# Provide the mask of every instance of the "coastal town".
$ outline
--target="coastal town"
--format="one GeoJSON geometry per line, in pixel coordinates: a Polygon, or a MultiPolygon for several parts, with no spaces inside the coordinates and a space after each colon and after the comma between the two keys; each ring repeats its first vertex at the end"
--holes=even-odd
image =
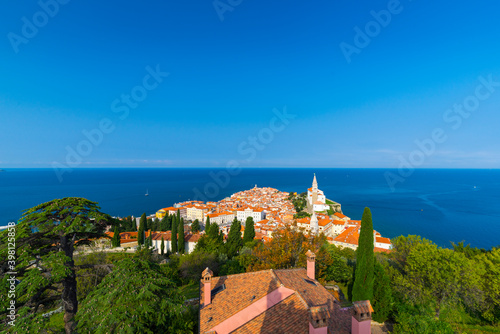
{"type": "MultiPolygon", "coordinates": [[[[357,249],[361,225],[361,220],[352,219],[342,213],[340,204],[326,198],[324,192],[318,188],[317,176],[314,174],[311,188],[301,194],[280,191],[274,188],[256,186],[251,189],[238,192],[217,202],[188,201],[176,203],[169,207],[161,208],[154,214],[147,216],[152,220],[161,220],[167,215],[179,215],[185,221],[185,252],[189,253],[193,251],[199,239],[206,231],[193,233],[189,227],[193,221],[216,223],[226,237],[235,218],[241,223],[243,233],[247,219],[251,217],[254,223],[255,238],[265,242],[270,240],[276,230],[289,226],[293,226],[309,235],[324,234],[328,242],[342,248],[357,249]],[[306,200],[303,208],[292,203],[293,199],[302,198],[306,200]],[[302,209],[299,213],[297,209],[302,209]]],[[[161,240],[165,241],[165,247],[167,252],[171,251],[171,231],[151,231],[145,231],[145,237],[151,237],[153,245],[159,253],[161,240]]],[[[374,230],[374,252],[389,252],[392,247],[391,241],[374,230]]],[[[120,232],[121,246],[133,248],[137,245],[137,232],[120,232]]],[[[140,218],[134,218],[138,226],[140,218]]],[[[108,232],[109,236],[113,237],[113,232],[108,232]]]]}

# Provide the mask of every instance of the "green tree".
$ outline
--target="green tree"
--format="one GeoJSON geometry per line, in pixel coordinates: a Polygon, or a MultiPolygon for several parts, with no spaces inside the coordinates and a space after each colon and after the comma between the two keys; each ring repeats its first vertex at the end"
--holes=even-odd
{"type": "Polygon", "coordinates": [[[375,260],[374,271],[374,280],[373,295],[372,304],[374,311],[372,318],[376,321],[382,323],[386,321],[391,313],[393,301],[392,295],[391,282],[382,265],[375,260]]]}
{"type": "Polygon", "coordinates": [[[179,293],[171,277],[172,273],[166,273],[158,264],[137,257],[133,259],[125,259],[117,263],[115,269],[104,280],[84,301],[78,316],[78,333],[163,333],[186,332],[191,328],[187,328],[181,316],[184,310],[183,304],[183,298],[179,293]]]}
{"type": "MultiPolygon", "coordinates": [[[[15,228],[16,254],[16,267],[10,267],[7,248],[9,235],[9,230],[0,232],[0,268],[9,268],[2,272],[2,283],[0,289],[1,295],[6,296],[8,284],[6,280],[11,275],[6,275],[6,271],[15,271],[20,282],[16,287],[16,308],[19,316],[16,320],[15,333],[41,332],[39,327],[44,321],[40,313],[40,304],[49,307],[55,301],[62,300],[64,311],[64,329],[66,333],[72,333],[75,325],[74,317],[78,310],[76,269],[73,257],[75,247],[91,244],[91,239],[103,237],[105,229],[113,220],[110,216],[102,213],[97,203],[81,198],[74,197],[53,200],[36,206],[23,212],[22,216],[15,228]]],[[[0,306],[3,310],[7,309],[8,298],[2,298],[0,306]]]]}
{"type": "Polygon", "coordinates": [[[147,214],[143,213],[140,219],[139,227],[138,232],[138,244],[140,245],[144,245],[145,241],[145,231],[147,231],[147,222],[146,215],[147,214]]]}
{"type": "Polygon", "coordinates": [[[193,252],[179,258],[179,271],[180,275],[184,282],[199,282],[201,274],[204,269],[208,267],[216,273],[219,270],[220,264],[217,258],[217,255],[213,253],[197,252],[193,252]]]}
{"type": "Polygon", "coordinates": [[[254,222],[252,217],[249,217],[246,219],[244,232],[243,239],[243,244],[245,244],[254,240],[255,236],[254,222]]]}
{"type": "Polygon", "coordinates": [[[352,293],[352,301],[368,300],[372,300],[373,294],[374,266],[374,241],[372,219],[370,208],[365,208],[362,218],[358,247],[356,251],[356,263],[355,278],[352,293]]]}
{"type": "Polygon", "coordinates": [[[174,216],[173,219],[172,223],[171,238],[171,250],[173,254],[177,253],[178,249],[178,243],[177,232],[178,224],[176,216],[174,216]]]}
{"type": "Polygon", "coordinates": [[[194,233],[198,233],[201,229],[200,224],[198,220],[199,219],[195,219],[195,220],[191,225],[191,231],[194,233]]]}
{"type": "Polygon", "coordinates": [[[153,244],[152,239],[152,234],[153,234],[151,230],[147,239],[147,247],[152,247],[153,244]]]}
{"type": "Polygon", "coordinates": [[[219,253],[223,252],[224,248],[223,235],[219,228],[217,223],[211,223],[209,226],[209,230],[199,240],[196,246],[195,250],[210,253],[219,253]]]}
{"type": "Polygon", "coordinates": [[[115,247],[120,247],[121,242],[120,238],[120,234],[118,226],[115,226],[114,231],[114,233],[112,241],[112,246],[115,247]]]}
{"type": "Polygon", "coordinates": [[[327,247],[327,251],[331,259],[331,264],[327,267],[326,280],[328,281],[333,280],[339,283],[347,283],[352,276],[352,267],[348,265],[348,259],[342,255],[341,250],[336,246],[330,243],[327,247]]]}
{"type": "Polygon", "coordinates": [[[477,273],[475,269],[476,263],[467,259],[464,253],[456,252],[452,250],[440,248],[430,241],[423,241],[412,246],[405,259],[405,264],[400,271],[395,271],[391,280],[395,291],[398,295],[399,300],[410,305],[418,305],[433,306],[435,313],[435,317],[439,318],[443,306],[460,301],[460,297],[469,295],[479,285],[477,273]]]}
{"type": "Polygon", "coordinates": [[[162,231],[166,231],[170,230],[171,227],[169,225],[169,216],[168,211],[162,219],[161,218],[160,225],[160,230],[162,231]]]}
{"type": "Polygon", "coordinates": [[[207,214],[205,226],[205,233],[208,233],[210,226],[210,218],[207,214]]]}
{"type": "Polygon", "coordinates": [[[230,230],[228,234],[228,238],[226,244],[225,243],[226,249],[226,253],[229,258],[232,258],[237,255],[239,251],[243,246],[243,241],[241,235],[241,223],[235,218],[231,225],[230,230]]]}
{"type": "Polygon", "coordinates": [[[184,254],[185,250],[185,243],[184,224],[184,219],[182,218],[180,218],[178,232],[178,249],[179,253],[184,254]]]}
{"type": "Polygon", "coordinates": [[[164,255],[165,245],[164,241],[164,237],[162,235],[160,249],[161,255],[164,255]]]}
{"type": "Polygon", "coordinates": [[[131,227],[130,231],[134,232],[138,230],[137,227],[137,225],[135,217],[130,217],[131,223],[131,227]]]}

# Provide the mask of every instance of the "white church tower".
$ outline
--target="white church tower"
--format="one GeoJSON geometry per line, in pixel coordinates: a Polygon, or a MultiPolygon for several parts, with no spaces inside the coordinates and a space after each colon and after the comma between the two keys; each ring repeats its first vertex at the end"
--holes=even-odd
{"type": "Polygon", "coordinates": [[[321,212],[325,211],[329,209],[329,205],[326,204],[326,198],[323,191],[319,190],[317,181],[315,173],[314,176],[312,186],[313,187],[308,189],[307,206],[310,213],[313,212],[321,212]]]}

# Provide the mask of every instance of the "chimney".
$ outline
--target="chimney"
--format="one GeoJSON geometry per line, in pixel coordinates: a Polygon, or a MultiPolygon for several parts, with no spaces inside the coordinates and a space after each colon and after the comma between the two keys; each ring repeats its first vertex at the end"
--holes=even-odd
{"type": "Polygon", "coordinates": [[[373,313],[373,309],[371,305],[369,300],[365,300],[363,301],[357,301],[353,302],[353,306],[354,312],[352,318],[352,327],[351,334],[371,334],[371,314],[373,313]]]}
{"type": "Polygon", "coordinates": [[[307,275],[310,279],[315,280],[315,254],[310,250],[308,250],[306,254],[307,258],[307,275]]]}
{"type": "Polygon", "coordinates": [[[204,307],[210,304],[211,302],[211,278],[213,274],[213,272],[207,267],[202,273],[202,282],[204,286],[203,289],[204,293],[203,300],[204,307]]]}

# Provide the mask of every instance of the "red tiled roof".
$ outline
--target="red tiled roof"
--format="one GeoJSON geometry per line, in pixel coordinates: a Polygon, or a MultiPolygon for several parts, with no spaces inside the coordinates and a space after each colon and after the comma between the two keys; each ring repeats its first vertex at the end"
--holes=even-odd
{"type": "MultiPolygon", "coordinates": [[[[267,270],[212,278],[210,290],[225,285],[225,289],[213,296],[210,305],[203,306],[203,298],[200,298],[200,332],[205,333],[223,325],[227,330],[227,322],[223,322],[241,312],[250,311],[246,314],[258,315],[239,326],[231,333],[309,333],[309,321],[323,312],[335,313],[335,299],[319,282],[311,280],[307,277],[306,269],[301,268],[297,269],[277,270],[267,270]],[[291,295],[286,295],[259,314],[251,307],[254,303],[262,301],[264,297],[276,292],[280,287],[292,293],[291,295]]],[[[200,280],[200,297],[204,295],[204,283],[200,280]]],[[[330,319],[330,316],[321,316],[326,319],[330,319]]],[[[332,321],[327,325],[331,328],[332,321]]]]}

